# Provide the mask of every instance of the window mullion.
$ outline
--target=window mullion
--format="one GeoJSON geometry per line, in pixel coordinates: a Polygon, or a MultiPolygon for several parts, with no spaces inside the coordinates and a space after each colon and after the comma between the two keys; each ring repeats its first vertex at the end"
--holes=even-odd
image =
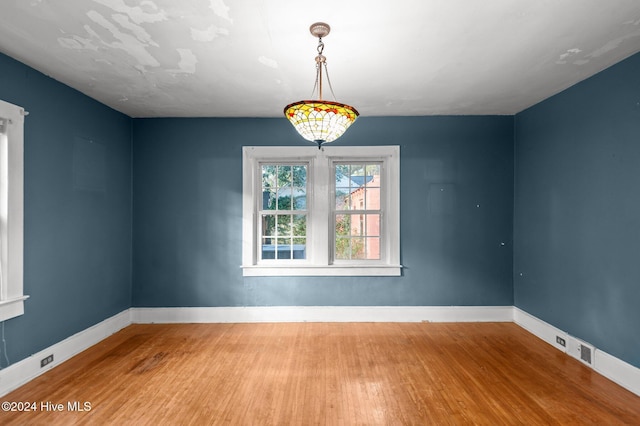
{"type": "Polygon", "coordinates": [[[312,170],[311,175],[313,180],[310,186],[312,194],[311,197],[313,203],[309,210],[311,229],[311,240],[312,254],[311,260],[314,265],[328,265],[329,261],[329,235],[330,200],[329,196],[330,190],[330,171],[327,157],[321,152],[312,162],[310,166],[312,170]]]}
{"type": "Polygon", "coordinates": [[[389,156],[389,160],[384,163],[384,175],[387,183],[382,190],[381,196],[385,200],[384,209],[385,216],[384,221],[385,226],[383,230],[385,237],[385,244],[384,248],[387,262],[391,264],[400,264],[399,249],[400,243],[399,239],[400,231],[400,225],[399,208],[397,208],[400,204],[400,187],[399,152],[399,148],[396,148],[394,153],[389,156]],[[395,157],[395,161],[390,160],[395,157]],[[396,206],[396,209],[391,207],[396,206]]]}

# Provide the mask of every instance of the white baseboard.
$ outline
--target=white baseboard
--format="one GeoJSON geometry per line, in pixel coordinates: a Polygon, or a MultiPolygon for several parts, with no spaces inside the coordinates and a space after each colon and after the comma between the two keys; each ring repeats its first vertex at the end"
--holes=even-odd
{"type": "Polygon", "coordinates": [[[131,324],[130,308],[97,324],[75,334],[24,359],[0,370],[0,396],[5,395],[54,367],[60,364],[127,326],[131,324]],[[53,361],[44,367],[40,366],[41,359],[53,354],[53,361]]]}
{"type": "Polygon", "coordinates": [[[594,368],[597,372],[623,387],[640,396],[640,369],[633,366],[601,350],[595,349],[595,357],[594,368]]]}
{"type": "Polygon", "coordinates": [[[513,306],[490,306],[446,306],[440,307],[422,306],[277,306],[275,307],[208,307],[174,308],[132,308],[132,323],[233,323],[268,322],[420,322],[424,321],[435,322],[513,322],[513,306]]]}
{"type": "Polygon", "coordinates": [[[568,334],[565,332],[539,319],[516,307],[513,307],[513,314],[514,322],[521,327],[548,343],[560,350],[566,353],[566,348],[556,342],[556,336],[560,336],[566,342],[568,338],[568,334]]]}
{"type": "Polygon", "coordinates": [[[513,311],[513,318],[514,322],[539,338],[592,368],[600,374],[639,396],[640,396],[640,368],[635,367],[595,347],[591,344],[576,338],[561,330],[514,306],[513,311]],[[581,345],[588,347],[592,352],[591,365],[581,359],[579,350],[581,345]],[[564,339],[566,346],[562,346],[556,342],[556,335],[564,339]]]}

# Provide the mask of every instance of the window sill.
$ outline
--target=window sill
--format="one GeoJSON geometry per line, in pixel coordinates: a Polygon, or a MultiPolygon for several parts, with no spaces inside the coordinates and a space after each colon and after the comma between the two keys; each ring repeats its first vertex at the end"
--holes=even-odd
{"type": "Polygon", "coordinates": [[[30,296],[23,296],[15,298],[6,300],[0,300],[0,321],[4,321],[24,314],[24,301],[30,296]]]}
{"type": "Polygon", "coordinates": [[[387,265],[355,266],[338,265],[316,266],[307,265],[295,266],[276,266],[252,265],[250,266],[242,266],[243,272],[243,276],[336,276],[401,276],[402,265],[387,265]]]}

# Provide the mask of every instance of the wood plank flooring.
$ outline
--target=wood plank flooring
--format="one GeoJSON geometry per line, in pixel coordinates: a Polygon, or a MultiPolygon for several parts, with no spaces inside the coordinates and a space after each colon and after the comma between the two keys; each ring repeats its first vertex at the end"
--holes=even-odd
{"type": "Polygon", "coordinates": [[[593,425],[640,424],[640,398],[608,380],[512,323],[280,323],[272,324],[160,324],[132,325],[0,399],[1,401],[36,402],[37,412],[0,412],[0,425],[109,424],[125,425],[206,424],[259,425],[593,425]],[[84,408],[89,411],[69,411],[69,404],[84,408]],[[63,411],[50,411],[56,404],[63,404],[63,411]]]}

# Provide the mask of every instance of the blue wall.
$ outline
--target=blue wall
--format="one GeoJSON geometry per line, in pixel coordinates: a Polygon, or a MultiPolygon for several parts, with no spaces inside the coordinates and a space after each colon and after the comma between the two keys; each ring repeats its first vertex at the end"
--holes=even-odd
{"type": "Polygon", "coordinates": [[[336,277],[243,278],[241,270],[242,145],[298,145],[304,142],[284,119],[134,119],[133,180],[134,218],[133,307],[171,306],[347,305],[512,305],[513,117],[489,117],[423,117],[361,118],[335,145],[401,145],[401,260],[405,268],[402,277],[336,277]]]}
{"type": "Polygon", "coordinates": [[[514,268],[515,306],[640,368],[640,189],[640,53],[571,88],[521,113],[516,116],[514,268]]]}
{"type": "MultiPolygon", "coordinates": [[[[130,307],[131,297],[131,119],[24,65],[0,54],[0,99],[22,106],[30,113],[25,120],[25,223],[24,292],[31,297],[25,302],[25,315],[4,322],[9,361],[15,362],[130,307]]],[[[1,356],[2,366],[7,365],[1,356]]]]}

